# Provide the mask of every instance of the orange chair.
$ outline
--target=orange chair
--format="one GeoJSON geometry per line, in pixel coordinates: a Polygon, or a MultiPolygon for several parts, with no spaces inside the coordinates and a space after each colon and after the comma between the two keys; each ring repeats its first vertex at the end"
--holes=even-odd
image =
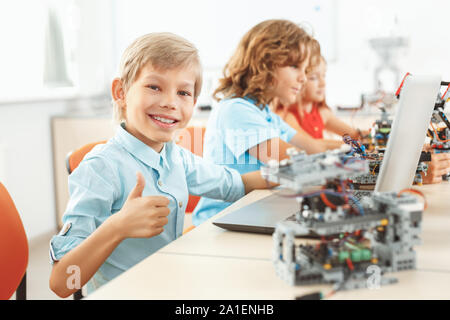
{"type": "Polygon", "coordinates": [[[26,270],[28,263],[29,251],[27,238],[20,216],[12,199],[4,185],[0,183],[0,300],[6,300],[11,298],[16,290],[16,300],[26,300],[26,270]]]}
{"type": "MultiPolygon", "coordinates": [[[[108,141],[105,140],[104,141],[100,141],[87,144],[75,150],[68,153],[66,157],[66,167],[69,174],[71,174],[78,166],[83,159],[85,155],[93,149],[96,145],[100,144],[104,144],[108,141]]],[[[81,289],[75,292],[73,296],[74,300],[79,300],[83,298],[82,291],[81,289]]]]}
{"type": "MultiPolygon", "coordinates": [[[[175,140],[178,145],[182,147],[187,149],[193,153],[199,156],[203,156],[203,143],[205,131],[206,129],[203,127],[188,127],[181,131],[175,140]]],[[[189,214],[193,212],[200,199],[200,196],[189,195],[188,203],[186,209],[186,214],[189,214]]]]}

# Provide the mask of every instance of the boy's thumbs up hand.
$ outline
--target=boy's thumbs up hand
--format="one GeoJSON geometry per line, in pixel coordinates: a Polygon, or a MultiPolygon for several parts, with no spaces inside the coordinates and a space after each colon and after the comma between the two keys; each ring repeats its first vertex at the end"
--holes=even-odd
{"type": "Polygon", "coordinates": [[[111,217],[121,240],[128,238],[148,238],[158,235],[164,231],[163,226],[167,224],[170,211],[168,207],[169,203],[168,198],[161,196],[141,196],[145,187],[145,180],[142,174],[138,171],[137,176],[136,184],[129,194],[127,199],[120,211],[116,213],[111,217]]]}
{"type": "Polygon", "coordinates": [[[135,186],[128,196],[127,200],[142,197],[142,193],[145,187],[145,180],[141,172],[137,172],[136,177],[137,175],[137,181],[135,186]]]}

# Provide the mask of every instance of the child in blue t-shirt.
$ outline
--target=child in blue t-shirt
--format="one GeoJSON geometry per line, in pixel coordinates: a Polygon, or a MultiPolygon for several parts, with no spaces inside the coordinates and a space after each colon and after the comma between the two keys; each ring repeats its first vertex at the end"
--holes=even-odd
{"type": "Polygon", "coordinates": [[[172,139],[177,130],[185,127],[191,118],[196,101],[201,89],[202,71],[196,47],[184,39],[169,33],[153,33],[138,38],[124,52],[120,69],[120,78],[113,79],[112,90],[115,117],[121,124],[117,129],[116,135],[105,144],[96,146],[84,159],[69,177],[70,200],[63,218],[64,226],[60,233],[52,238],[50,245],[50,254],[53,267],[50,279],[50,287],[58,296],[67,297],[87,283],[89,292],[104,284],[175,239],[181,236],[188,194],[200,195],[232,202],[254,189],[266,187],[258,171],[242,175],[235,170],[208,162],[173,143],[172,139]]]}
{"type": "MultiPolygon", "coordinates": [[[[323,152],[327,148],[302,132],[296,132],[268,107],[272,104],[290,105],[295,102],[297,96],[306,80],[305,70],[309,62],[309,57],[313,49],[320,51],[320,46],[312,46],[315,40],[296,24],[286,20],[267,20],[253,27],[241,40],[236,51],[225,67],[224,76],[214,94],[219,103],[210,116],[205,134],[204,158],[237,170],[242,174],[259,169],[262,163],[266,163],[271,159],[281,160],[288,157],[285,151],[292,147],[299,147],[309,153],[323,152]],[[222,100],[217,96],[222,94],[222,100]]],[[[203,197],[199,202],[193,214],[193,223],[197,225],[226,208],[232,203],[203,197]]]]}

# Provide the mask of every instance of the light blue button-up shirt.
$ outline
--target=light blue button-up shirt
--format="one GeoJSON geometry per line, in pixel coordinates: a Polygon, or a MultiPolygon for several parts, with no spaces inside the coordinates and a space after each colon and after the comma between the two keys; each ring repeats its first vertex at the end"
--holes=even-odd
{"type": "Polygon", "coordinates": [[[118,275],[182,235],[185,211],[189,194],[209,197],[234,202],[245,194],[244,187],[240,174],[236,171],[207,161],[178,146],[174,142],[166,143],[159,154],[119,126],[116,135],[105,144],[94,147],[69,177],[69,187],[70,199],[63,217],[64,226],[60,233],[52,238],[50,244],[50,253],[51,261],[57,261],[91,234],[108,218],[122,208],[129,194],[136,184],[136,172],[141,171],[146,181],[142,196],[157,195],[166,197],[170,200],[168,222],[161,234],[151,238],[132,238],[122,241],[103,264],[88,284],[88,291],[92,291],[118,275]]]}
{"type": "MultiPolygon", "coordinates": [[[[209,118],[205,135],[204,152],[203,157],[217,164],[224,165],[237,171],[242,174],[259,170],[263,163],[249,154],[248,150],[253,147],[267,140],[274,138],[280,138],[288,143],[296,133],[296,130],[292,128],[276,114],[271,111],[267,104],[261,108],[255,105],[254,100],[247,98],[234,98],[221,100],[219,104],[214,108],[209,118]]],[[[229,202],[202,197],[195,209],[193,213],[193,224],[198,225],[227,207],[232,203],[229,202]]]]}

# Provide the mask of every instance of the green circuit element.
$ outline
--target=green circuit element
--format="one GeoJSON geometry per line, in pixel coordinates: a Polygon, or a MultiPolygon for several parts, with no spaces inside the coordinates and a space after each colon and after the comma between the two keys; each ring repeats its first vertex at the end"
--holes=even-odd
{"type": "Polygon", "coordinates": [[[354,245],[347,243],[344,245],[351,250],[347,250],[339,252],[338,258],[341,263],[346,261],[349,257],[352,262],[370,261],[372,257],[372,253],[370,249],[364,248],[361,249],[354,245]]]}

